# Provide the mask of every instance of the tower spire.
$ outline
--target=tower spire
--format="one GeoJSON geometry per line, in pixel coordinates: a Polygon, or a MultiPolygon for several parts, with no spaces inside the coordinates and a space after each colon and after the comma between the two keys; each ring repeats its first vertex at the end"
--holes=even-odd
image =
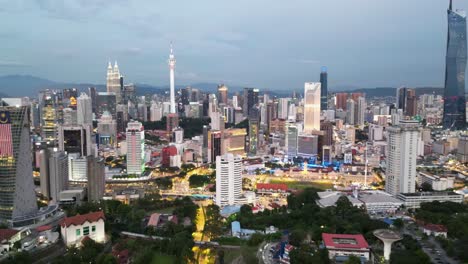
{"type": "Polygon", "coordinates": [[[452,0],[450,0],[449,5],[449,10],[452,11],[452,0]]]}

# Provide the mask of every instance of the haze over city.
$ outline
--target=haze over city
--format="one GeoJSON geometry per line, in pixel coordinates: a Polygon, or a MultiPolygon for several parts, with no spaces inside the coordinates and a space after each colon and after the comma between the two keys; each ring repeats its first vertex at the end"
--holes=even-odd
{"type": "MultiPolygon", "coordinates": [[[[447,1],[438,0],[386,1],[363,0],[355,1],[342,0],[320,1],[177,1],[105,1],[101,0],[71,1],[18,1],[0,0],[0,14],[3,23],[0,29],[0,75],[26,74],[57,81],[103,84],[107,61],[118,61],[128,81],[161,86],[168,84],[166,63],[169,43],[173,41],[178,61],[176,72],[177,84],[189,84],[203,82],[222,82],[233,85],[257,87],[267,89],[300,89],[304,80],[316,81],[321,66],[327,66],[330,74],[329,88],[364,87],[398,87],[404,85],[411,87],[429,86],[442,87],[444,80],[444,67],[447,1]]],[[[454,0],[455,8],[468,9],[468,1],[454,0]]]]}

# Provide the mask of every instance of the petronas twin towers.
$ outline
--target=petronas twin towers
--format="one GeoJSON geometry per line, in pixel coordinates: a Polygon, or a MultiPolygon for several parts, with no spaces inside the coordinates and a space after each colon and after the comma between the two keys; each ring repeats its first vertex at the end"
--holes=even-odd
{"type": "Polygon", "coordinates": [[[467,58],[467,42],[466,35],[467,31],[466,24],[466,16],[464,12],[459,10],[452,10],[452,1],[450,0],[450,3],[448,11],[448,32],[447,43],[446,66],[445,80],[444,99],[444,104],[443,125],[444,129],[457,130],[462,130],[466,128],[466,110],[465,87],[465,74],[467,58]]]}

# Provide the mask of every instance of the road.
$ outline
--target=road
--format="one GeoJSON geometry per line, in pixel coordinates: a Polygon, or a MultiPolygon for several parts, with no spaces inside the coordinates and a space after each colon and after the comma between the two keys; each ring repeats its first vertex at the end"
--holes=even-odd
{"type": "Polygon", "coordinates": [[[264,244],[263,243],[261,244],[257,253],[257,257],[262,263],[267,264],[271,264],[276,263],[276,260],[273,259],[273,255],[270,251],[270,249],[271,247],[276,245],[278,243],[273,243],[269,242],[264,244]]]}
{"type": "Polygon", "coordinates": [[[403,233],[411,236],[416,239],[421,246],[423,251],[431,258],[432,263],[439,264],[458,264],[458,262],[452,259],[447,255],[445,251],[435,239],[435,238],[431,236],[426,240],[422,240],[422,237],[417,234],[415,228],[409,228],[405,226],[403,233]]]}

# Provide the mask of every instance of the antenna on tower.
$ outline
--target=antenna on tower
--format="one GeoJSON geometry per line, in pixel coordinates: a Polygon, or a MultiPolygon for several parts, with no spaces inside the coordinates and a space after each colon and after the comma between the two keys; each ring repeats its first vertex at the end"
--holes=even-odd
{"type": "Polygon", "coordinates": [[[171,40],[170,45],[170,54],[173,54],[173,45],[171,40]]]}
{"type": "Polygon", "coordinates": [[[452,0],[450,0],[449,5],[449,10],[452,11],[452,0]]]}

